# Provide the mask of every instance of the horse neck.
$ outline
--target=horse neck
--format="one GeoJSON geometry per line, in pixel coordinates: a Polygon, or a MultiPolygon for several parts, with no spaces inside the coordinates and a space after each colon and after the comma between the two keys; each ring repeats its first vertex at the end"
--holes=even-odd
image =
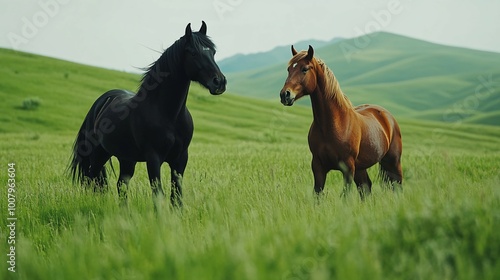
{"type": "Polygon", "coordinates": [[[317,76],[317,86],[315,91],[310,95],[313,113],[314,121],[320,128],[324,134],[339,134],[344,131],[349,127],[349,122],[352,118],[354,113],[353,107],[349,100],[346,98],[333,74],[325,71],[326,73],[317,76]]]}
{"type": "Polygon", "coordinates": [[[166,117],[170,119],[176,119],[178,115],[185,109],[190,83],[190,79],[183,73],[182,69],[175,69],[175,65],[169,67],[165,65],[163,66],[157,62],[151,68],[145,76],[141,85],[138,93],[136,96],[138,100],[143,100],[144,102],[142,108],[147,111],[153,108],[160,108],[160,112],[166,117]]]}

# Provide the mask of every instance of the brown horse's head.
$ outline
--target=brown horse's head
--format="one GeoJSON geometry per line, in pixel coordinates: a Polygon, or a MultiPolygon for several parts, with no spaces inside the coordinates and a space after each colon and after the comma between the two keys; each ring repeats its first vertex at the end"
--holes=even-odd
{"type": "Polygon", "coordinates": [[[317,85],[316,73],[314,69],[315,64],[313,60],[314,51],[310,44],[308,51],[297,52],[292,45],[291,50],[293,56],[288,65],[288,76],[280,93],[281,103],[286,106],[291,106],[297,100],[304,96],[313,93],[317,85]]]}

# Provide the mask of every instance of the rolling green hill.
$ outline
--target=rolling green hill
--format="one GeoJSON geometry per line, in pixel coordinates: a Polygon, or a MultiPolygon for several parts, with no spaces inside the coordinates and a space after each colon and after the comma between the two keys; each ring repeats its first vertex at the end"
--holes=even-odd
{"type": "MultiPolygon", "coordinates": [[[[134,90],[139,86],[140,75],[97,68],[46,57],[8,50],[0,48],[0,97],[3,101],[0,105],[0,133],[30,133],[35,138],[44,133],[75,134],[88,110],[96,98],[109,89],[120,88],[134,90]],[[27,100],[37,100],[41,103],[38,108],[29,110],[23,108],[23,103],[27,100]]],[[[188,104],[195,121],[195,140],[203,142],[218,143],[231,140],[240,141],[273,142],[290,141],[306,143],[306,137],[312,117],[310,110],[307,106],[284,107],[276,100],[269,100],[245,97],[227,92],[220,96],[212,96],[194,82],[191,87],[188,104]]],[[[412,114],[404,113],[405,106],[399,105],[396,115],[401,124],[409,146],[416,145],[419,139],[425,139],[436,130],[440,131],[440,136],[450,136],[453,140],[446,146],[459,147],[466,146],[467,140],[452,137],[458,133],[468,134],[467,139],[485,140],[485,147],[495,146],[500,133],[499,129],[470,125],[460,120],[453,121],[452,125],[435,122],[416,122],[412,114]]],[[[481,123],[486,117],[495,123],[499,110],[492,104],[489,113],[482,113],[476,122],[481,123]]],[[[386,97],[377,103],[395,104],[400,100],[405,100],[404,95],[396,95],[390,98],[386,97]]],[[[417,112],[415,108],[412,113],[416,115],[432,114],[432,110],[417,112]]],[[[238,78],[232,77],[229,83],[238,82],[238,78]]],[[[257,82],[260,77],[253,77],[257,82]]],[[[420,99],[414,97],[415,103],[420,99]]],[[[435,114],[439,114],[437,108],[435,114]]]]}
{"type": "MultiPolygon", "coordinates": [[[[76,133],[88,110],[97,97],[109,89],[120,88],[135,91],[139,85],[140,75],[108,70],[10,50],[0,49],[0,97],[3,101],[0,105],[0,132],[63,133],[67,132],[76,133]],[[27,100],[37,100],[41,103],[38,108],[30,110],[23,109],[23,103],[27,100]]],[[[217,141],[225,139],[236,139],[259,140],[276,137],[276,130],[279,126],[281,133],[279,137],[294,137],[296,132],[306,127],[310,120],[308,107],[286,112],[281,104],[267,101],[237,96],[227,93],[221,96],[213,96],[194,82],[191,87],[188,105],[194,118],[196,128],[195,137],[217,141]],[[284,119],[299,125],[292,127],[283,125],[284,119]]]]}
{"type": "MultiPolygon", "coordinates": [[[[315,49],[315,54],[326,62],[336,75],[344,91],[354,104],[373,103],[386,107],[398,116],[449,122],[464,122],[494,125],[500,125],[500,89],[499,85],[500,73],[500,54],[439,45],[402,36],[381,32],[363,37],[345,40],[315,49]]],[[[291,55],[287,49],[288,58],[279,64],[271,63],[264,67],[228,74],[229,89],[238,94],[276,100],[286,77],[286,64],[291,55]]]]}

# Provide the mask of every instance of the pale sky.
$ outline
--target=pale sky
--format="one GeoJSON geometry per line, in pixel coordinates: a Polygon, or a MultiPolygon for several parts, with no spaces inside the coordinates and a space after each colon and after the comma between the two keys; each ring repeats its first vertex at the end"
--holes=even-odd
{"type": "Polygon", "coordinates": [[[208,24],[208,34],[218,47],[217,61],[238,53],[251,53],[270,50],[275,47],[309,39],[329,40],[336,37],[349,38],[380,30],[443,44],[491,51],[500,52],[500,0],[344,0],[340,1],[324,0],[289,0],[285,1],[257,0],[139,0],[44,0],[33,1],[21,0],[0,0],[0,46],[112,69],[139,72],[136,68],[147,66],[159,57],[158,51],[162,51],[183,35],[187,24],[192,23],[193,29],[198,30],[203,19],[208,24]]]}

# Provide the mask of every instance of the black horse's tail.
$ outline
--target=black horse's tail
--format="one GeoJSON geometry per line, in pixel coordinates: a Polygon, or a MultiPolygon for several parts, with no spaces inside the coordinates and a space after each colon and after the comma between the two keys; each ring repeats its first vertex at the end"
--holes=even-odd
{"type": "Polygon", "coordinates": [[[95,130],[95,122],[99,115],[107,104],[115,97],[118,95],[119,91],[109,91],[96,100],[87,114],[79,130],[75,141],[73,145],[71,160],[67,169],[74,183],[79,183],[83,185],[94,183],[100,186],[105,186],[107,183],[107,175],[106,168],[103,167],[97,174],[91,174],[96,172],[92,170],[92,159],[101,156],[96,153],[102,152],[102,148],[99,137],[95,130]]]}
{"type": "MultiPolygon", "coordinates": [[[[89,183],[87,182],[90,178],[90,171],[92,150],[97,146],[89,141],[93,133],[89,128],[91,121],[89,112],[82,125],[79,131],[76,139],[73,145],[73,149],[72,156],[68,169],[74,183],[77,182],[82,184],[89,183]]],[[[106,178],[106,174],[99,174],[105,178],[106,178]]]]}

